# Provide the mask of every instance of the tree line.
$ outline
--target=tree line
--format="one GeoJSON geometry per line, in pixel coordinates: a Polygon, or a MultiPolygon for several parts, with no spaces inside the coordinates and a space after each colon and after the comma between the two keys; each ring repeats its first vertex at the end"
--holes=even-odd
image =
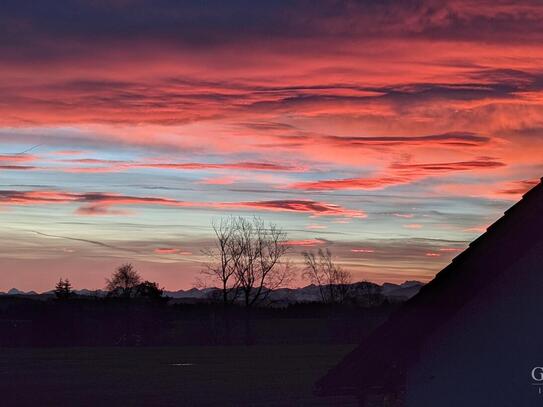
{"type": "MultiPolygon", "coordinates": [[[[260,218],[230,217],[211,222],[215,238],[213,246],[203,251],[208,260],[197,285],[201,287],[213,286],[217,288],[221,298],[214,298],[226,306],[235,303],[240,303],[249,308],[266,302],[273,291],[289,285],[293,280],[297,271],[291,262],[288,255],[292,252],[292,246],[284,229],[271,222],[267,223],[260,218]]],[[[302,251],[304,262],[302,277],[318,287],[321,301],[328,304],[343,303],[350,297],[352,274],[339,266],[334,260],[332,253],[329,249],[319,249],[315,251],[302,251]]],[[[106,282],[107,295],[111,297],[161,299],[165,291],[155,282],[143,280],[132,264],[128,263],[118,267],[106,282]]],[[[69,280],[61,278],[55,287],[54,293],[59,300],[73,297],[74,291],[69,280]]]]}

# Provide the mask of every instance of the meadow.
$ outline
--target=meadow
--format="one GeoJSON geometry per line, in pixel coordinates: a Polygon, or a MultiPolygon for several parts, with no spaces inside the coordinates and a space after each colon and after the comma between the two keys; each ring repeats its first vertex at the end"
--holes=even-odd
{"type": "Polygon", "coordinates": [[[213,405],[232,406],[311,406],[356,405],[355,400],[347,399],[321,399],[312,394],[313,383],[352,349],[354,345],[317,344],[313,345],[282,345],[233,346],[196,346],[168,347],[22,348],[0,349],[0,392],[3,405],[75,406],[106,405],[131,406],[209,406],[213,405]]]}

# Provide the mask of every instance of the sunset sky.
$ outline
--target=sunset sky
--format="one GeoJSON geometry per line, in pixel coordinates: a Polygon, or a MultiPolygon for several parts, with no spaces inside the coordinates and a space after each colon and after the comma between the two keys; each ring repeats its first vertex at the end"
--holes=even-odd
{"type": "Polygon", "coordinates": [[[300,261],[299,251],[328,246],[354,278],[380,282],[427,281],[543,176],[543,5],[538,1],[331,1],[272,1],[60,0],[44,2],[5,0],[0,6],[0,212],[2,243],[0,247],[0,289],[49,290],[61,276],[69,278],[76,288],[100,288],[115,266],[132,261],[145,277],[171,289],[190,288],[205,260],[200,251],[212,243],[210,221],[228,215],[257,215],[286,229],[294,246],[293,260],[300,261]]]}

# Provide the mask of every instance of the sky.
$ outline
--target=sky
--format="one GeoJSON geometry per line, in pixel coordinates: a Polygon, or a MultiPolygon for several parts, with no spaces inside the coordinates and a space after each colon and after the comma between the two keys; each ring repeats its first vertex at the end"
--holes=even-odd
{"type": "Polygon", "coordinates": [[[378,282],[428,281],[543,176],[543,5],[538,1],[405,0],[401,1],[308,0],[280,1],[57,0],[51,3],[4,0],[0,6],[0,215],[2,242],[0,249],[0,289],[50,290],[59,277],[69,278],[76,288],[101,288],[116,266],[131,261],[145,277],[171,290],[191,288],[206,262],[201,250],[213,245],[211,221],[228,215],[258,216],[287,230],[294,262],[301,262],[300,251],[328,247],[354,279],[378,282]]]}

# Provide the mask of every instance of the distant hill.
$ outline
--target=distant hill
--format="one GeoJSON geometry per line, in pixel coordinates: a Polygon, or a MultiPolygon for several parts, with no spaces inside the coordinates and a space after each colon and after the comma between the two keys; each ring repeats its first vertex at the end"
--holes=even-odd
{"type": "Polygon", "coordinates": [[[418,293],[420,289],[424,284],[418,281],[406,281],[405,283],[399,284],[384,283],[382,286],[382,292],[387,298],[392,299],[397,299],[399,300],[404,299],[408,299],[412,297],[418,293]]]}
{"type": "MultiPolygon", "coordinates": [[[[385,283],[381,285],[364,282],[359,282],[351,284],[351,290],[356,294],[364,295],[368,287],[376,288],[388,301],[399,302],[404,301],[414,296],[424,284],[418,281],[407,281],[401,284],[385,283]]],[[[270,296],[270,301],[275,304],[304,303],[321,301],[320,291],[318,286],[312,284],[307,286],[299,288],[283,288],[275,290],[270,296]]],[[[216,288],[192,288],[188,290],[164,291],[165,295],[179,302],[200,302],[210,299],[221,291],[216,288]]],[[[0,295],[21,296],[34,296],[46,298],[54,295],[54,291],[49,291],[38,294],[34,291],[25,292],[15,288],[11,288],[7,293],[0,292],[0,295]]],[[[83,289],[79,290],[74,290],[76,294],[82,296],[96,296],[101,297],[106,295],[106,291],[102,290],[94,290],[83,289]]]]}
{"type": "MultiPolygon", "coordinates": [[[[397,302],[405,301],[417,294],[420,289],[424,284],[418,281],[407,281],[401,284],[385,283],[381,285],[360,282],[351,284],[351,288],[355,293],[358,292],[362,295],[366,293],[360,291],[361,284],[365,286],[368,284],[378,289],[387,300],[397,302]]],[[[312,284],[307,286],[299,288],[283,288],[275,290],[270,296],[270,302],[278,304],[282,304],[312,302],[318,302],[321,300],[319,287],[312,284]]],[[[200,301],[208,299],[212,297],[214,293],[218,293],[220,289],[214,288],[199,289],[193,288],[189,290],[165,291],[165,295],[177,300],[200,301]]]]}

